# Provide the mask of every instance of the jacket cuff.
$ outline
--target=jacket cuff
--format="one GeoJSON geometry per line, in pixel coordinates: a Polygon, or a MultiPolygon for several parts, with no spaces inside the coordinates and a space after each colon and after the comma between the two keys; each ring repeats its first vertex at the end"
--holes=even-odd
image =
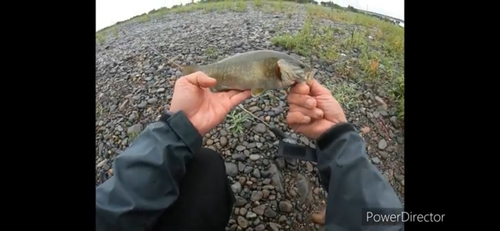
{"type": "Polygon", "coordinates": [[[327,146],[346,133],[354,131],[356,131],[356,129],[352,124],[348,123],[340,123],[333,126],[321,135],[320,136],[316,141],[317,145],[320,149],[324,149],[327,146]]]}
{"type": "Polygon", "coordinates": [[[167,119],[168,124],[172,129],[181,139],[188,147],[192,153],[196,152],[201,148],[202,144],[202,138],[198,131],[182,111],[179,111],[167,119]]]}

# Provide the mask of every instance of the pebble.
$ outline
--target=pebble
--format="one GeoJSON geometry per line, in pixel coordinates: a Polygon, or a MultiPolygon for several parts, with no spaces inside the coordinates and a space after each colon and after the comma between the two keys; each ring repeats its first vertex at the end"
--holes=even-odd
{"type": "Polygon", "coordinates": [[[265,216],[271,218],[273,218],[277,216],[277,212],[270,208],[267,208],[264,213],[265,216]]]}
{"type": "Polygon", "coordinates": [[[231,163],[225,163],[226,173],[228,175],[234,177],[238,174],[238,169],[236,165],[237,164],[231,163]]]}
{"type": "Polygon", "coordinates": [[[237,221],[238,225],[242,228],[244,229],[248,227],[248,221],[244,218],[242,216],[238,216],[237,221]]]}
{"type": "Polygon", "coordinates": [[[381,139],[378,144],[378,149],[383,150],[388,146],[387,141],[385,139],[381,139]]]}
{"type": "Polygon", "coordinates": [[[264,204],[262,205],[260,205],[253,208],[252,211],[258,215],[261,216],[264,214],[266,207],[266,205],[264,204]]]}
{"type": "Polygon", "coordinates": [[[259,159],[260,159],[260,155],[256,154],[253,154],[249,156],[250,160],[255,161],[259,159]]]}
{"type": "Polygon", "coordinates": [[[293,206],[290,201],[286,200],[287,201],[280,201],[279,203],[279,207],[280,211],[287,213],[291,212],[293,210],[293,206]]]}
{"type": "Polygon", "coordinates": [[[263,196],[263,193],[260,191],[253,191],[251,196],[250,199],[250,200],[255,202],[256,201],[260,200],[263,196]]]}
{"type": "Polygon", "coordinates": [[[242,188],[241,184],[239,183],[241,182],[237,182],[232,185],[231,186],[232,190],[234,193],[238,193],[241,192],[242,188]]]}
{"type": "Polygon", "coordinates": [[[129,135],[134,134],[138,134],[142,131],[143,127],[142,124],[137,124],[130,126],[127,130],[127,134],[129,135]]]}

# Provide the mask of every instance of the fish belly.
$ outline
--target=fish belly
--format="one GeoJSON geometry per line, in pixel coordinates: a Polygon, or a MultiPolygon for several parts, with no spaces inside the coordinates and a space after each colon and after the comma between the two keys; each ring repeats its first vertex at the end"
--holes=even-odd
{"type": "Polygon", "coordinates": [[[218,79],[217,80],[217,85],[212,89],[216,91],[239,90],[247,90],[260,88],[263,89],[267,89],[267,85],[263,77],[258,76],[254,75],[249,75],[242,74],[238,75],[233,75],[218,79]]]}

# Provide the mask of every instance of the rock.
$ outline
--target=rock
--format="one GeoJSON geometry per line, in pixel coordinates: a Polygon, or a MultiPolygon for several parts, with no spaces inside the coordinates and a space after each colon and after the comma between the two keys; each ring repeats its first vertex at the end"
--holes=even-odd
{"type": "Polygon", "coordinates": [[[130,126],[127,130],[127,134],[129,135],[133,134],[137,135],[138,134],[142,131],[143,127],[142,124],[137,124],[130,126]]]}
{"type": "Polygon", "coordinates": [[[256,154],[253,154],[249,156],[250,160],[255,161],[259,159],[260,159],[260,155],[256,154]]]}
{"type": "Polygon", "coordinates": [[[284,192],[283,179],[280,172],[275,164],[271,164],[271,166],[268,171],[269,175],[271,175],[271,184],[275,186],[276,187],[278,192],[282,193],[284,192]]]}
{"type": "Polygon", "coordinates": [[[257,225],[254,229],[256,231],[263,231],[265,229],[265,225],[261,224],[257,225]]]}
{"type": "Polygon", "coordinates": [[[266,125],[263,124],[263,123],[259,123],[255,126],[254,130],[256,130],[254,131],[261,134],[266,133],[267,129],[266,125]]]}
{"type": "Polygon", "coordinates": [[[241,182],[237,182],[232,185],[231,186],[232,191],[237,194],[237,193],[241,192],[242,188],[241,184],[239,183],[241,182]]]}
{"type": "Polygon", "coordinates": [[[289,213],[290,212],[293,210],[293,206],[290,201],[286,200],[284,201],[280,201],[279,204],[279,208],[281,212],[289,213]]]}
{"type": "Polygon", "coordinates": [[[244,218],[242,216],[238,216],[237,221],[238,225],[242,228],[244,229],[248,227],[248,221],[244,218]]]}
{"type": "Polygon", "coordinates": [[[155,98],[151,98],[146,101],[150,104],[153,104],[157,102],[158,100],[158,98],[154,97],[155,98]]]}
{"type": "Polygon", "coordinates": [[[326,207],[323,208],[319,210],[321,211],[316,212],[311,215],[311,221],[317,224],[324,225],[325,221],[326,207]]]}
{"type": "Polygon", "coordinates": [[[232,163],[227,163],[227,162],[225,163],[226,173],[228,175],[234,177],[238,174],[238,169],[236,164],[232,163]]]}
{"type": "Polygon", "coordinates": [[[258,215],[261,216],[264,214],[266,207],[266,205],[264,204],[253,208],[252,211],[258,215]]]}
{"type": "Polygon", "coordinates": [[[247,202],[248,201],[244,198],[239,196],[236,196],[235,199],[235,206],[238,207],[245,205],[247,202]]]}
{"type": "Polygon", "coordinates": [[[379,158],[378,157],[374,157],[370,160],[375,164],[379,164],[381,162],[379,158]]]}
{"type": "Polygon", "coordinates": [[[311,191],[312,193],[312,187],[310,182],[307,177],[306,177],[301,174],[297,174],[295,184],[298,190],[298,195],[300,195],[299,201],[302,203],[303,203],[307,201],[311,201],[312,200],[312,196],[311,191]]]}
{"type": "Polygon", "coordinates": [[[314,169],[313,165],[309,162],[306,162],[306,168],[308,172],[312,172],[314,169]]]}
{"type": "Polygon", "coordinates": [[[388,107],[384,100],[378,96],[375,96],[375,100],[383,107],[383,110],[387,110],[388,108],[388,107]]]}
{"type": "Polygon", "coordinates": [[[309,146],[309,139],[307,137],[303,136],[302,137],[301,135],[300,140],[303,144],[307,146],[308,144],[309,146]]]}
{"type": "Polygon", "coordinates": [[[227,141],[228,142],[226,137],[222,136],[219,141],[220,145],[223,147],[225,147],[227,145],[227,141]]]}
{"type": "Polygon", "coordinates": [[[246,166],[244,163],[240,162],[238,162],[238,169],[241,173],[242,172],[245,170],[246,166]]]}
{"type": "Polygon", "coordinates": [[[103,166],[103,165],[107,163],[108,160],[106,159],[104,160],[103,160],[96,165],[97,168],[99,168],[103,166]]]}
{"type": "Polygon", "coordinates": [[[260,178],[261,177],[259,169],[254,169],[252,175],[257,178],[260,178]]]}
{"type": "Polygon", "coordinates": [[[279,225],[273,222],[269,222],[269,227],[270,227],[272,231],[279,231],[279,227],[280,227],[279,225]]]}
{"type": "Polygon", "coordinates": [[[388,146],[387,141],[385,139],[381,139],[378,144],[378,149],[383,150],[388,146]]]}
{"type": "Polygon", "coordinates": [[[232,155],[232,159],[233,159],[237,161],[245,161],[246,157],[247,156],[242,153],[236,153],[238,154],[234,154],[232,155]]]}
{"type": "Polygon", "coordinates": [[[370,132],[372,130],[368,127],[364,127],[360,129],[361,133],[364,135],[370,132]]]}
{"type": "Polygon", "coordinates": [[[266,189],[265,189],[261,191],[263,192],[263,198],[265,199],[269,197],[270,193],[270,191],[266,189]]]}
{"type": "Polygon", "coordinates": [[[143,101],[136,106],[139,108],[145,108],[147,104],[147,101],[143,101]]]}
{"type": "Polygon", "coordinates": [[[250,198],[251,201],[255,201],[254,202],[259,200],[262,199],[263,195],[264,194],[260,191],[253,191],[250,198]]]}
{"type": "Polygon", "coordinates": [[[276,212],[270,208],[267,208],[264,213],[264,216],[271,218],[273,218],[277,216],[277,212],[276,212]]]}
{"type": "Polygon", "coordinates": [[[246,149],[246,147],[241,145],[239,145],[236,147],[236,151],[240,152],[246,149]]]}
{"type": "Polygon", "coordinates": [[[246,207],[245,209],[244,207],[240,209],[239,212],[242,216],[246,215],[247,212],[246,207]]]}

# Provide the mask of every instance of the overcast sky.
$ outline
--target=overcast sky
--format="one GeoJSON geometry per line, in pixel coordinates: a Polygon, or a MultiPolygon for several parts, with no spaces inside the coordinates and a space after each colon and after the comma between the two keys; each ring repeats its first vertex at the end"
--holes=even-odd
{"type": "MultiPolygon", "coordinates": [[[[153,9],[157,9],[163,7],[169,7],[183,3],[190,3],[192,0],[96,0],[96,31],[103,28],[114,24],[119,21],[123,21],[140,14],[146,13],[153,9]]],[[[333,0],[333,2],[345,7],[348,5],[352,5],[353,7],[383,14],[397,18],[404,19],[404,0],[333,0]]]]}

